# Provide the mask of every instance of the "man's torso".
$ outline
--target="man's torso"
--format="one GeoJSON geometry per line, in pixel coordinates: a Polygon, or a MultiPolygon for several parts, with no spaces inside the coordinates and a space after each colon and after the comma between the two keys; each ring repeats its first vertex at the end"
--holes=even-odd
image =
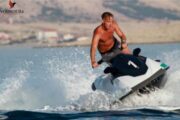
{"type": "Polygon", "coordinates": [[[115,42],[114,41],[113,35],[114,31],[114,27],[112,26],[113,27],[109,30],[108,31],[104,30],[103,29],[101,24],[97,29],[100,29],[97,31],[101,31],[97,34],[100,34],[100,37],[98,45],[98,50],[102,53],[104,53],[108,51],[113,47],[115,42]]]}

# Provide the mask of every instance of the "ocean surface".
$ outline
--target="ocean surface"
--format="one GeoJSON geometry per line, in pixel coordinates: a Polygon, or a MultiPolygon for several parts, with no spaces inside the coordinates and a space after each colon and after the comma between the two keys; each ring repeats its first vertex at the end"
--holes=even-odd
{"type": "MultiPolygon", "coordinates": [[[[15,120],[54,120],[69,119],[92,120],[115,120],[119,119],[124,120],[137,120],[141,119],[152,120],[156,119],[157,120],[176,120],[180,119],[180,99],[179,101],[180,93],[180,43],[175,43],[169,44],[142,44],[130,45],[131,50],[139,46],[142,50],[141,55],[149,57],[153,59],[159,59],[171,66],[167,73],[168,81],[164,88],[148,94],[140,96],[135,94],[131,96],[123,101],[119,101],[114,104],[112,104],[117,98],[105,93],[98,91],[92,92],[91,85],[95,78],[102,74],[103,70],[107,65],[105,63],[96,69],[92,69],[90,64],[89,47],[73,47],[51,48],[41,48],[19,47],[12,46],[0,47],[0,119],[15,120]]],[[[97,53],[97,59],[100,59],[100,55],[97,53]]]]}

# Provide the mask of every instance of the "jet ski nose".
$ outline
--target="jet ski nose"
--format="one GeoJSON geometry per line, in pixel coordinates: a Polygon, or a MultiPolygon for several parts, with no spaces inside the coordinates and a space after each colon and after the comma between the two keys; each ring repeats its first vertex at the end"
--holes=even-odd
{"type": "Polygon", "coordinates": [[[96,89],[95,84],[94,86],[94,82],[91,87],[94,92],[96,89]]]}

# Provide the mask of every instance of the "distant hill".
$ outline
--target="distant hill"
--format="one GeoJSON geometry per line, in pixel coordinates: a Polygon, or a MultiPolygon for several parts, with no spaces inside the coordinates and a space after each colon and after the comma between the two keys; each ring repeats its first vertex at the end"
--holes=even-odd
{"type": "MultiPolygon", "coordinates": [[[[102,12],[107,11],[109,11],[115,14],[116,18],[120,19],[121,20],[139,20],[152,19],[159,20],[163,19],[176,20],[180,20],[180,1],[178,0],[123,0],[70,0],[13,0],[17,3],[15,6],[12,10],[20,9],[24,10],[24,14],[16,14],[16,15],[0,13],[1,14],[0,21],[5,20],[11,17],[12,18],[16,21],[27,22],[40,21],[57,22],[55,21],[72,22],[94,22],[98,20],[100,20],[100,16],[102,12]]],[[[0,0],[0,8],[1,10],[7,8],[7,1],[9,0],[0,0]]]]}
{"type": "MultiPolygon", "coordinates": [[[[157,2],[155,2],[154,0],[155,4],[152,4],[153,1],[152,0],[118,0],[113,0],[113,2],[104,2],[104,6],[116,11],[128,17],[128,18],[135,19],[140,19],[138,20],[145,19],[149,19],[147,18],[154,19],[165,19],[178,20],[180,19],[179,8],[178,10],[175,6],[174,10],[171,6],[171,8],[168,8],[168,4],[166,7],[162,5],[161,7],[161,3],[157,2]],[[150,2],[145,2],[148,1],[150,2]]],[[[160,1],[163,2],[168,2],[172,4],[174,2],[174,4],[179,4],[180,6],[180,2],[176,0],[176,1],[171,0],[173,1],[170,2],[170,0],[168,1],[160,1]]],[[[109,0],[105,0],[107,1],[109,0]]],[[[157,1],[159,0],[155,0],[157,1]]]]}

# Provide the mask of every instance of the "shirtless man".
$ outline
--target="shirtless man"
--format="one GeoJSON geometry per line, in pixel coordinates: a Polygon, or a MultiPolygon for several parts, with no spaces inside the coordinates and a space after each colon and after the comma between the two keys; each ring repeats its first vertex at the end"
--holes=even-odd
{"type": "Polygon", "coordinates": [[[109,63],[110,60],[115,56],[120,53],[128,54],[132,54],[131,53],[129,49],[126,41],[126,37],[114,19],[113,16],[114,15],[109,12],[104,12],[101,17],[102,17],[102,24],[97,27],[94,31],[91,47],[90,53],[91,61],[92,68],[95,68],[99,66],[95,58],[97,47],[102,57],[102,60],[105,62],[109,63]],[[121,39],[121,41],[120,41],[116,39],[115,38],[113,34],[114,34],[114,31],[121,39]],[[120,42],[121,44],[121,48],[119,48],[120,42]]]}

